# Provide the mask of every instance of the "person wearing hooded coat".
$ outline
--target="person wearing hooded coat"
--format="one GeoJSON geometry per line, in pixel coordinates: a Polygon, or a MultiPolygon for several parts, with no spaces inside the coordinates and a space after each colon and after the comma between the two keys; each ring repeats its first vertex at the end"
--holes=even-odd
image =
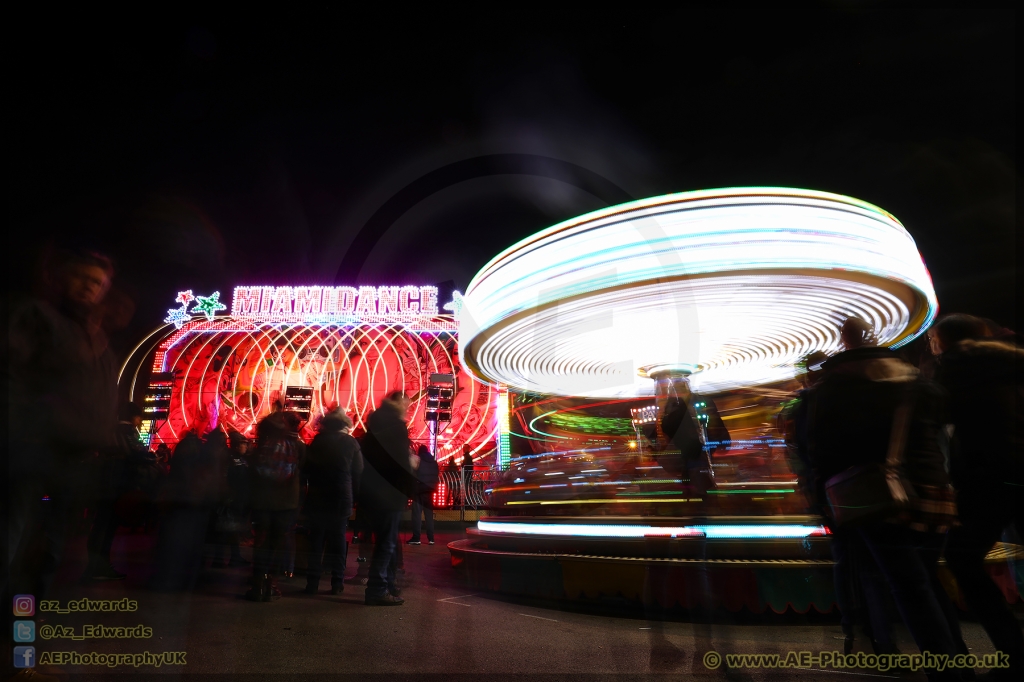
{"type": "Polygon", "coordinates": [[[363,469],[363,460],[359,444],[350,434],[353,422],[342,409],[334,409],[320,421],[319,431],[309,447],[303,473],[307,485],[306,510],[310,530],[306,593],[317,594],[325,560],[331,572],[331,594],[337,594],[344,590],[343,582],[347,556],[346,530],[363,469]]]}

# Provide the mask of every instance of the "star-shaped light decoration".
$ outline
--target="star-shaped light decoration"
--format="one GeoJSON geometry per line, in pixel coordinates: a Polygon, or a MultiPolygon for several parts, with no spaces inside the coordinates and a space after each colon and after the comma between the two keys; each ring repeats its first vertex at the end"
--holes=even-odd
{"type": "Polygon", "coordinates": [[[219,292],[215,292],[209,296],[196,296],[196,303],[192,309],[192,313],[203,314],[207,317],[207,320],[212,321],[217,311],[227,310],[227,306],[219,301],[219,292]]]}
{"type": "Polygon", "coordinates": [[[174,324],[178,330],[192,319],[192,316],[187,313],[187,306],[182,306],[181,308],[169,309],[168,312],[168,316],[164,318],[164,322],[170,324],[174,324]]]}
{"type": "Polygon", "coordinates": [[[452,292],[452,301],[444,305],[442,309],[451,311],[456,321],[460,319],[464,303],[464,299],[461,293],[457,290],[452,292]]]}
{"type": "Polygon", "coordinates": [[[187,308],[188,304],[195,300],[192,290],[188,290],[179,292],[175,300],[179,303],[182,304],[183,308],[187,308]]]}

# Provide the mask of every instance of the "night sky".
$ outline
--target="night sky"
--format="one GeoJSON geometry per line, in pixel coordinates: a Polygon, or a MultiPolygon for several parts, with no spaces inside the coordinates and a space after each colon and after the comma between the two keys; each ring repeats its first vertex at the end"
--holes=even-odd
{"type": "Polygon", "coordinates": [[[867,200],[895,214],[915,237],[933,276],[943,312],[972,312],[1015,327],[1015,215],[1014,14],[1009,10],[889,10],[879,4],[827,3],[814,10],[683,9],[674,14],[623,15],[593,6],[585,14],[517,11],[490,17],[451,13],[361,15],[324,7],[302,13],[207,16],[40,16],[8,24],[11,47],[8,143],[12,287],[25,289],[38,255],[47,243],[95,247],[115,255],[118,290],[137,303],[133,320],[115,339],[122,352],[161,321],[179,289],[228,294],[235,284],[444,284],[462,289],[488,259],[516,241],[556,222],[602,206],[670,192],[740,185],[780,185],[831,191],[867,200]]]}

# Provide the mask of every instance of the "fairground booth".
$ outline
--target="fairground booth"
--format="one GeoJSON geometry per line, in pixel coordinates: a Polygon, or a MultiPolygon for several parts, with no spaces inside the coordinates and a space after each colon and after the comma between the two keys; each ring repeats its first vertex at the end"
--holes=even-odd
{"type": "MultiPolygon", "coordinates": [[[[463,372],[459,358],[456,320],[439,302],[436,286],[399,286],[237,286],[232,293],[229,308],[218,292],[180,292],[163,325],[137,346],[123,367],[120,378],[129,398],[142,406],[145,414],[142,430],[152,449],[164,444],[173,447],[190,430],[202,435],[218,428],[253,437],[258,421],[277,408],[298,412],[304,421],[300,436],[308,442],[315,434],[320,416],[339,406],[353,418],[355,436],[362,434],[369,414],[393,391],[402,391],[414,401],[409,422],[412,438],[435,451],[442,471],[454,463],[462,466],[467,453],[481,469],[495,465],[499,439],[499,398],[508,394],[463,372]]],[[[453,504],[450,482],[444,477],[436,499],[440,505],[453,504]]],[[[484,500],[470,499],[478,507],[484,500]]]]}

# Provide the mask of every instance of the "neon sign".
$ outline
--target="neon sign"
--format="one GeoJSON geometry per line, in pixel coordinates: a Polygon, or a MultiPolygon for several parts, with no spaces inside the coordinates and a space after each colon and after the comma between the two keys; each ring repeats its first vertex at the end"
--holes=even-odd
{"type": "Polygon", "coordinates": [[[179,330],[195,316],[189,313],[204,314],[208,321],[212,321],[218,311],[226,310],[226,306],[219,301],[220,292],[215,292],[209,296],[195,296],[191,289],[177,293],[176,301],[182,306],[168,310],[168,315],[163,321],[168,324],[174,324],[179,330]],[[196,302],[191,311],[189,311],[189,305],[194,301],[196,302]]]}
{"type": "Polygon", "coordinates": [[[239,286],[234,289],[231,316],[237,318],[255,318],[264,320],[298,322],[337,321],[373,321],[396,320],[439,315],[437,286],[400,286],[343,286],[335,287],[313,286],[239,286]]]}

